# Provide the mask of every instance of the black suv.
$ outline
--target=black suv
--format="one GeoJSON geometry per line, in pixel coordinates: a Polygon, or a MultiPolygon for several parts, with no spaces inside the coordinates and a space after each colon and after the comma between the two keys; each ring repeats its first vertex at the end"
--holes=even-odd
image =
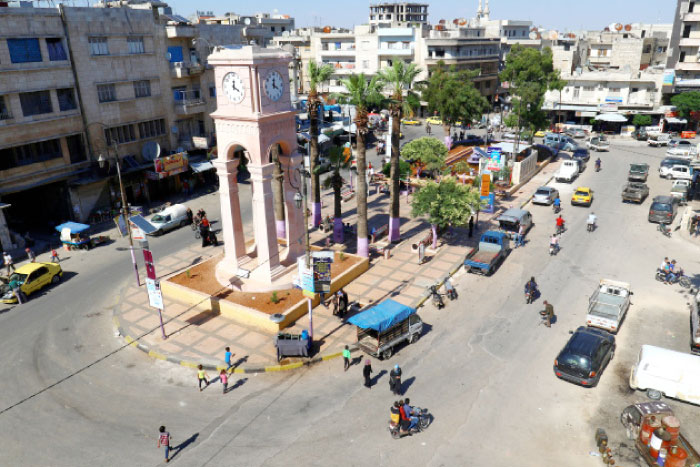
{"type": "Polygon", "coordinates": [[[606,331],[590,327],[580,326],[573,334],[554,362],[554,374],[561,379],[584,386],[591,387],[595,386],[599,381],[603,370],[613,357],[615,346],[615,337],[606,331]]]}

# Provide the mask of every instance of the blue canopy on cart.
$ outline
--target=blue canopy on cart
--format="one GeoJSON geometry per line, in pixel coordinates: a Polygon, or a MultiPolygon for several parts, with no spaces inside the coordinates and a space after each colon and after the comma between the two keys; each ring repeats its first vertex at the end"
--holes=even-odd
{"type": "Polygon", "coordinates": [[[59,225],[54,228],[59,232],[62,232],[64,228],[69,228],[71,233],[79,233],[84,231],[90,228],[90,226],[85,224],[78,223],[69,221],[59,225]]]}
{"type": "Polygon", "coordinates": [[[417,311],[416,309],[402,304],[391,299],[387,299],[369,309],[350,317],[348,321],[352,324],[363,329],[372,329],[380,333],[389,329],[404,320],[417,311]]]}

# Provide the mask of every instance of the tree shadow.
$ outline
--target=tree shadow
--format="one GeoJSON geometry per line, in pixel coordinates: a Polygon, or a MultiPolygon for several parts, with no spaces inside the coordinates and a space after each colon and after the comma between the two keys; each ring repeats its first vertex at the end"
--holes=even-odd
{"type": "Polygon", "coordinates": [[[191,444],[195,443],[200,433],[196,433],[191,436],[182,442],[178,445],[171,448],[172,454],[169,459],[172,460],[181,453],[180,452],[191,444]]]}

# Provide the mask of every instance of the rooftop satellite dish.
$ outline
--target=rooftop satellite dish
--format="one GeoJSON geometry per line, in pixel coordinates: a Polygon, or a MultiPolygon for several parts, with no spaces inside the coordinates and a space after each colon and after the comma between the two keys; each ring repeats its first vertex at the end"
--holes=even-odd
{"type": "Polygon", "coordinates": [[[453,24],[458,25],[459,23],[459,19],[454,18],[456,19],[453,20],[453,24]]]}
{"type": "Polygon", "coordinates": [[[632,27],[631,24],[627,24],[624,26],[624,30],[628,32],[631,31],[632,27]]]}
{"type": "Polygon", "coordinates": [[[446,20],[442,19],[440,21],[439,19],[439,24],[445,24],[446,20]]]}
{"type": "Polygon", "coordinates": [[[550,31],[548,37],[551,40],[557,40],[559,36],[557,31],[550,31]]]}
{"type": "Polygon", "coordinates": [[[534,31],[529,33],[529,38],[532,40],[538,39],[537,38],[538,33],[534,31]]]}
{"type": "Polygon", "coordinates": [[[620,23],[616,23],[615,26],[615,30],[617,31],[621,31],[623,29],[623,25],[620,23]]]}
{"type": "Polygon", "coordinates": [[[142,148],[142,155],[143,159],[151,161],[156,159],[160,156],[161,149],[158,143],[154,141],[150,141],[145,144],[142,148]]]}
{"type": "Polygon", "coordinates": [[[325,33],[329,33],[331,32],[331,28],[330,26],[326,26],[323,28],[323,32],[325,33]]]}

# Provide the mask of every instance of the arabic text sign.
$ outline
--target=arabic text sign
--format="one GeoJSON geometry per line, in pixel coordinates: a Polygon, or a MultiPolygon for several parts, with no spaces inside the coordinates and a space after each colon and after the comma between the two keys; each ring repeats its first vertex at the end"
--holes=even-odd
{"type": "Polygon", "coordinates": [[[164,310],[163,300],[160,286],[160,282],[149,278],[146,278],[146,285],[148,293],[150,306],[156,308],[160,310],[164,310]]]}

